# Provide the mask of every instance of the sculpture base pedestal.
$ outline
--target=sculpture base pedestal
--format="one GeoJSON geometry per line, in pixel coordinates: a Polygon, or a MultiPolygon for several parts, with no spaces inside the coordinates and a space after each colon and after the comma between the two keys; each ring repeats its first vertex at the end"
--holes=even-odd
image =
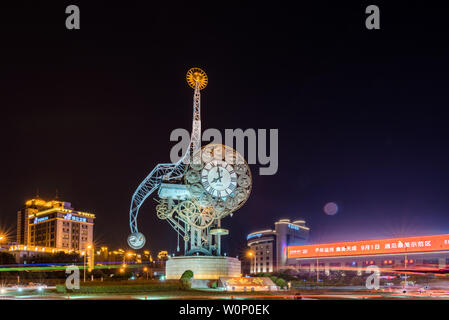
{"type": "Polygon", "coordinates": [[[221,277],[241,277],[241,263],[237,258],[218,256],[180,256],[178,257],[170,257],[168,261],[166,261],[166,279],[174,279],[178,280],[186,270],[191,270],[194,275],[194,279],[218,279],[221,277]]]}

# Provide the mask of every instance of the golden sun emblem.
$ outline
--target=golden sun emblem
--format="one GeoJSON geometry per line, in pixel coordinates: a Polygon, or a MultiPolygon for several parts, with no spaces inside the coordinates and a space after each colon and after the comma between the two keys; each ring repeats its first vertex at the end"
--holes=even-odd
{"type": "Polygon", "coordinates": [[[188,70],[186,77],[186,79],[189,85],[190,86],[195,89],[196,83],[198,83],[200,90],[202,90],[207,86],[208,82],[208,78],[206,74],[202,69],[198,68],[192,68],[188,70]]]}

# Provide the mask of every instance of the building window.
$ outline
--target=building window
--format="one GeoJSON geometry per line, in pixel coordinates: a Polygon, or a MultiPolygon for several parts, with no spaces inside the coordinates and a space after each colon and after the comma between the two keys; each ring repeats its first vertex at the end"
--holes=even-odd
{"type": "Polygon", "coordinates": [[[413,259],[404,259],[406,260],[401,260],[401,264],[414,264],[415,260],[413,259]]]}

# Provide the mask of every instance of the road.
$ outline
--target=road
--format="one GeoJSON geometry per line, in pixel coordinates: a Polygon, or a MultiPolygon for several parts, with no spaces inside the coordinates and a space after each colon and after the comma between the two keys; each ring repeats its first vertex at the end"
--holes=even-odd
{"type": "Polygon", "coordinates": [[[172,299],[181,300],[185,299],[192,300],[211,300],[215,299],[226,300],[243,300],[247,299],[280,300],[365,300],[393,300],[397,299],[404,300],[449,300],[449,291],[440,289],[430,290],[423,292],[413,291],[403,292],[403,290],[349,290],[333,289],[325,288],[327,289],[303,290],[299,293],[298,290],[288,292],[260,293],[211,293],[207,291],[196,290],[189,292],[187,291],[174,293],[166,292],[152,292],[137,294],[59,294],[51,290],[46,289],[45,293],[37,291],[19,292],[10,291],[5,294],[0,295],[0,299],[27,300],[174,300],[172,299]]]}

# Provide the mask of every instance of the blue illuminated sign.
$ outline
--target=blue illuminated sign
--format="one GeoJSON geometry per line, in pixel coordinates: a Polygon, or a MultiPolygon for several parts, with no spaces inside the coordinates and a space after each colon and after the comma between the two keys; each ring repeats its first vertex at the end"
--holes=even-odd
{"type": "Polygon", "coordinates": [[[39,218],[35,217],[34,222],[34,223],[38,223],[49,219],[49,217],[47,216],[45,217],[39,218]]]}
{"type": "Polygon", "coordinates": [[[81,222],[87,222],[87,219],[86,218],[82,218],[80,217],[74,216],[71,214],[66,214],[64,217],[64,219],[69,220],[81,222]]]}
{"type": "Polygon", "coordinates": [[[288,224],[288,227],[295,230],[299,230],[299,227],[291,224],[288,224]]]}
{"type": "Polygon", "coordinates": [[[261,237],[262,235],[262,233],[258,233],[254,234],[251,234],[247,236],[247,240],[257,237],[261,237]]]}

